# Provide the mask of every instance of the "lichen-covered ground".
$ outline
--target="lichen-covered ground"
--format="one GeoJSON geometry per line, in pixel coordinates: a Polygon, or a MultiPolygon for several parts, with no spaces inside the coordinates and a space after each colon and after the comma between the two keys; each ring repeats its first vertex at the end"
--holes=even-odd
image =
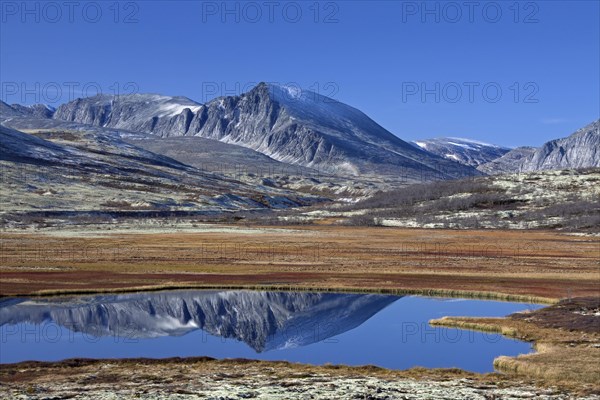
{"type": "MultiPolygon", "coordinates": [[[[540,389],[527,382],[516,383],[507,381],[499,374],[477,375],[454,370],[428,370],[388,371],[375,368],[317,367],[279,362],[259,362],[244,360],[170,359],[161,360],[85,361],[81,360],[52,364],[29,363],[2,368],[2,384],[0,388],[0,397],[8,399],[130,399],[138,398],[161,399],[441,399],[569,399],[574,395],[555,389],[540,389]]],[[[593,395],[578,398],[600,398],[593,395]]]]}

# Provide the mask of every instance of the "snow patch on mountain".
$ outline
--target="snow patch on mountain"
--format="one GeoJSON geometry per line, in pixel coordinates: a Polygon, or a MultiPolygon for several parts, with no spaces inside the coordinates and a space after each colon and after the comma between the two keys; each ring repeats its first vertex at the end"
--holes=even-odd
{"type": "Polygon", "coordinates": [[[158,116],[160,117],[171,116],[175,116],[181,114],[185,109],[189,109],[193,113],[197,112],[202,106],[193,106],[178,104],[165,104],[157,109],[159,113],[158,116]]]}
{"type": "Polygon", "coordinates": [[[427,151],[450,160],[474,167],[487,163],[502,156],[507,153],[510,149],[504,147],[475,140],[455,137],[449,137],[445,138],[439,138],[415,141],[412,144],[427,151]]]}

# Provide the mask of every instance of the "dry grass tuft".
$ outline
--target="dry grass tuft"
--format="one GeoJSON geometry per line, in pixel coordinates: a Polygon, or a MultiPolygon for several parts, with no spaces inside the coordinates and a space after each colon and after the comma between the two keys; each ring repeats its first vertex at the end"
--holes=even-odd
{"type": "Polygon", "coordinates": [[[496,359],[493,364],[497,370],[516,377],[533,379],[539,384],[546,386],[554,385],[583,392],[600,394],[600,318],[595,314],[600,298],[581,298],[564,300],[552,306],[529,313],[518,313],[505,318],[482,318],[446,317],[430,321],[432,325],[499,333],[511,337],[535,342],[536,353],[509,357],[503,356],[496,359]]]}

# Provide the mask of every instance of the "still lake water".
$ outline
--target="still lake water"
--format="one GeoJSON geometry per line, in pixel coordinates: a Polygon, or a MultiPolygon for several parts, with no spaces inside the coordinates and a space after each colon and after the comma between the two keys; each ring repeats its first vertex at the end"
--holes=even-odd
{"type": "Polygon", "coordinates": [[[33,299],[17,298],[0,300],[0,363],[10,363],[28,360],[58,360],[77,357],[90,358],[168,357],[207,356],[218,358],[245,358],[267,360],[283,360],[313,364],[376,365],[393,369],[403,369],[415,366],[434,367],[455,367],[478,372],[493,372],[493,359],[500,355],[512,356],[533,351],[530,344],[506,338],[500,335],[428,326],[428,320],[445,316],[504,316],[518,311],[538,309],[541,305],[505,302],[366,294],[348,294],[301,292],[211,291],[174,291],[166,292],[72,297],[56,299],[33,299]]]}

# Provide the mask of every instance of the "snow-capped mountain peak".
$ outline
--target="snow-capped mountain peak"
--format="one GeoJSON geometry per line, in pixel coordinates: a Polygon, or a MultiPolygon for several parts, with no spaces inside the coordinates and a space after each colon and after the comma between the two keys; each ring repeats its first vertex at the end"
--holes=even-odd
{"type": "Polygon", "coordinates": [[[507,153],[511,149],[504,147],[475,140],[456,137],[441,137],[432,139],[420,140],[412,142],[415,146],[432,153],[450,160],[474,167],[484,164],[498,158],[507,153]]]}

